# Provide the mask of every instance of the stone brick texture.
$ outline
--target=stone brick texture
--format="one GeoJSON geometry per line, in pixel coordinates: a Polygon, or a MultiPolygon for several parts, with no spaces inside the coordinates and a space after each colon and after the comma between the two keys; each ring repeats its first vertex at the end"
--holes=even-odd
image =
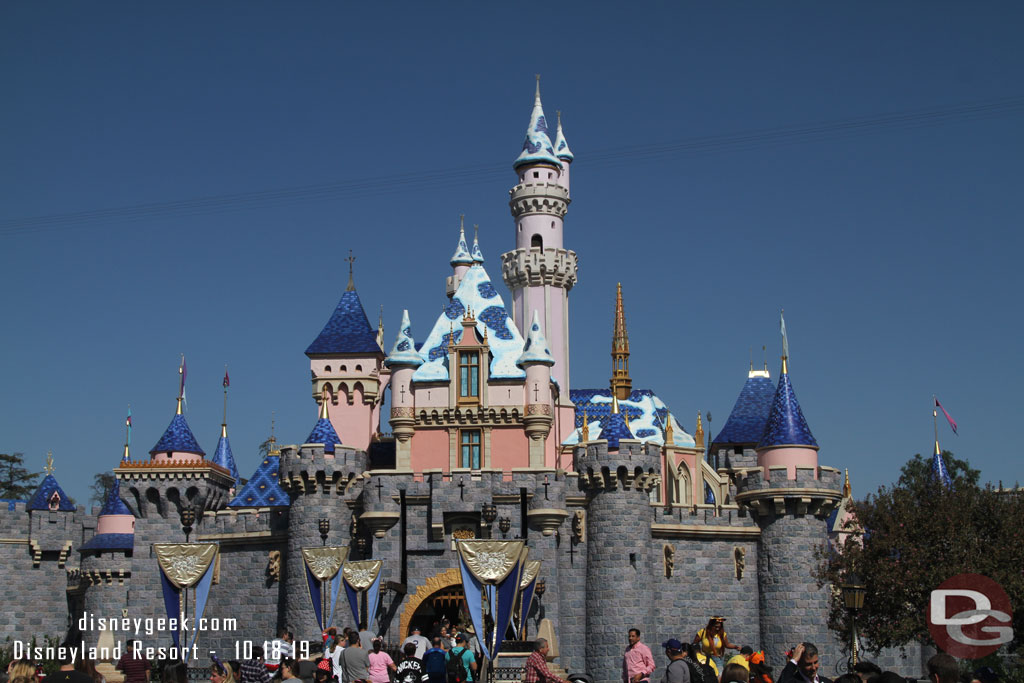
{"type": "MultiPolygon", "coordinates": [[[[369,471],[367,454],[340,446],[333,458],[317,445],[282,448],[281,482],[293,500],[289,508],[228,510],[222,507],[229,494],[220,484],[183,478],[138,476],[122,481],[123,496],[137,516],[134,552],[79,553],[77,549],[95,533],[97,509],[72,513],[26,512],[22,503],[0,513],[0,566],[4,567],[6,608],[0,616],[0,637],[64,636],[83,609],[98,616],[165,617],[154,543],[185,541],[179,516],[182,504],[191,502],[203,509],[190,538],[220,543],[220,580],[211,590],[205,617],[237,620],[237,629],[203,634],[197,639],[202,660],[209,649],[234,659],[236,641],[271,639],[280,626],[293,630],[298,639],[320,639],[307,593],[301,548],[321,545],[319,519],[331,520],[327,544],[349,546],[349,559],[384,559],[384,581],[405,583],[405,590],[382,590],[379,609],[370,629],[397,643],[401,618],[418,586],[459,564],[451,538],[452,523],[474,527],[481,537],[502,538],[497,521],[489,527],[481,521],[481,506],[492,502],[511,525],[507,538],[525,538],[532,558],[541,560],[547,592],[535,601],[526,619],[527,636],[534,637],[543,618],[553,622],[559,641],[559,663],[569,672],[587,672],[599,683],[619,681],[628,628],[640,628],[661,672],[667,663],[659,644],[672,636],[688,642],[713,614],[725,615],[731,641],[764,649],[778,672],[784,650],[802,638],[819,644],[826,673],[845,663],[845,647],[826,630],[828,589],[816,586],[814,549],[825,544],[825,522],[786,499],[784,513],[760,516],[731,504],[685,508],[654,505],[636,475],[662,472],[658,449],[626,440],[611,454],[603,442],[592,442],[574,452],[574,473],[546,470],[428,472],[417,475],[389,470],[369,471]],[[527,522],[526,511],[543,508],[564,510],[568,517],[547,535],[527,522]],[[405,497],[404,515],[377,537],[359,516],[366,512],[401,512],[405,497]],[[580,508],[586,512],[585,537],[577,542],[572,531],[572,514],[580,508]],[[280,581],[268,575],[269,553],[282,552],[280,581]],[[665,545],[674,548],[674,568],[666,574],[665,545]],[[355,544],[355,533],[370,541],[364,554],[355,544]],[[73,545],[62,567],[59,558],[68,540],[73,545]],[[744,568],[737,572],[736,549],[743,550],[744,568]],[[604,471],[604,487],[587,475],[604,471]],[[651,532],[652,522],[677,531],[651,532]],[[42,550],[38,567],[33,561],[33,546],[42,550]]],[[[787,488],[838,490],[840,473],[830,469],[798,471],[795,481],[776,476],[769,482],[746,453],[730,456],[730,465],[738,470],[732,494],[770,488],[785,499],[787,488]]],[[[884,653],[875,659],[884,667],[917,676],[921,670],[919,649],[884,653]]],[[[335,610],[334,626],[355,625],[343,593],[335,610]]],[[[169,646],[170,634],[140,635],[146,646],[169,646]]],[[[100,633],[86,630],[86,641],[94,644],[100,633]]]]}

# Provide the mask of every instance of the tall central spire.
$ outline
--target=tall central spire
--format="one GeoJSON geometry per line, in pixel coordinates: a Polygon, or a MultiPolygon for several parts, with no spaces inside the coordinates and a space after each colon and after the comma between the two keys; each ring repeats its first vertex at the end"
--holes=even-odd
{"type": "Polygon", "coordinates": [[[621,283],[618,283],[617,288],[612,348],[613,372],[611,380],[611,389],[613,396],[621,400],[628,399],[631,393],[632,383],[629,373],[629,344],[624,312],[621,283]]]}

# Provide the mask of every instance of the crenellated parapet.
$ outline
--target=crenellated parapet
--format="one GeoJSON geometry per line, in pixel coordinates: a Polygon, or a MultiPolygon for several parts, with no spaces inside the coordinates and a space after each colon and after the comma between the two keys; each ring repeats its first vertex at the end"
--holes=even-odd
{"type": "Polygon", "coordinates": [[[208,460],[199,458],[187,460],[137,461],[122,462],[113,472],[120,481],[122,499],[127,503],[136,517],[145,518],[154,515],[164,518],[179,516],[183,507],[191,505],[204,512],[217,510],[225,506],[231,499],[235,482],[227,469],[208,460]]]}
{"type": "Polygon", "coordinates": [[[649,493],[651,489],[660,484],[662,477],[662,453],[657,445],[644,443],[640,441],[622,439],[618,451],[609,453],[606,441],[600,440],[590,441],[576,448],[573,455],[573,467],[579,476],[580,488],[592,490],[607,490],[619,488],[649,493]]]}
{"type": "Polygon", "coordinates": [[[567,292],[577,283],[578,261],[576,252],[562,248],[548,247],[542,248],[519,249],[502,254],[502,272],[505,283],[512,290],[529,286],[535,287],[544,285],[564,288],[567,292]]]}
{"type": "Polygon", "coordinates": [[[280,483],[293,497],[318,492],[325,493],[332,492],[338,495],[346,495],[359,480],[361,476],[368,468],[368,457],[365,451],[336,446],[334,454],[325,454],[323,444],[305,444],[301,446],[286,446],[281,449],[280,468],[280,483]]]}
{"type": "Polygon", "coordinates": [[[795,514],[800,515],[811,514],[820,518],[826,517],[842,498],[841,473],[837,469],[825,466],[813,467],[795,467],[795,476],[789,478],[787,465],[755,468],[738,472],[736,478],[736,503],[750,509],[759,516],[795,514]]]}
{"type": "Polygon", "coordinates": [[[563,218],[567,212],[568,206],[571,201],[568,189],[557,183],[544,181],[532,182],[527,181],[516,185],[510,190],[510,200],[509,204],[513,218],[518,218],[522,216],[532,214],[546,214],[563,218]]]}

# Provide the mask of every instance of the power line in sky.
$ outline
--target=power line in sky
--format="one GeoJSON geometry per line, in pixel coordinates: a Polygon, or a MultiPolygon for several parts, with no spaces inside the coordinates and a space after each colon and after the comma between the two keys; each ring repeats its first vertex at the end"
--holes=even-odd
{"type": "MultiPolygon", "coordinates": [[[[249,209],[391,194],[490,183],[508,175],[507,165],[503,163],[453,168],[439,171],[418,171],[364,179],[218,195],[84,211],[0,220],[0,236],[75,228],[97,223],[112,224],[166,216],[210,215],[249,209]]],[[[868,135],[887,131],[916,129],[1004,116],[1024,111],[1024,95],[996,100],[807,124],[798,124],[662,142],[591,150],[581,159],[588,168],[599,168],[673,157],[690,157],[750,150],[770,146],[788,146],[868,135]]]]}

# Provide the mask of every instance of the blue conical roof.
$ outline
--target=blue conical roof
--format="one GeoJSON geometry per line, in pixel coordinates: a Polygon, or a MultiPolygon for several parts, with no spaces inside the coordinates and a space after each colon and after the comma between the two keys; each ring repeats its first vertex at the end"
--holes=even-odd
{"type": "Polygon", "coordinates": [[[515,170],[524,165],[542,163],[561,168],[561,163],[555,155],[555,151],[549,136],[547,124],[540,97],[539,80],[538,82],[534,104],[522,151],[513,164],[515,170]]]}
{"type": "Polygon", "coordinates": [[[758,444],[764,432],[776,391],[776,386],[771,380],[767,371],[751,371],[730,414],[721,430],[713,440],[712,444],[758,444]]]}
{"type": "Polygon", "coordinates": [[[376,331],[372,329],[358,295],[354,288],[344,291],[333,314],[317,337],[305,351],[306,356],[365,353],[383,353],[376,339],[376,331]]]}
{"type": "Polygon", "coordinates": [[[548,348],[548,344],[540,326],[538,310],[533,311],[533,319],[524,344],[523,351],[516,362],[517,367],[523,368],[527,364],[539,363],[553,366],[555,361],[548,348]]]}
{"type": "Polygon", "coordinates": [[[784,362],[782,371],[767,423],[758,448],[782,446],[805,446],[815,448],[819,447],[803,415],[794,391],[784,362]]]}
{"type": "Polygon", "coordinates": [[[236,464],[228,438],[225,427],[220,438],[214,455],[212,459],[213,463],[227,469],[236,482],[240,482],[240,474],[236,464]]]}
{"type": "Polygon", "coordinates": [[[342,443],[328,417],[320,417],[312,431],[305,441],[305,443],[314,444],[323,444],[325,453],[335,453],[335,445],[339,445],[342,443]]]}
{"type": "Polygon", "coordinates": [[[402,366],[418,367],[423,364],[423,359],[416,350],[414,340],[411,334],[411,325],[408,310],[405,308],[393,348],[385,361],[385,365],[389,367],[402,366]]]}
{"type": "Polygon", "coordinates": [[[484,263],[484,258],[482,252],[480,248],[478,236],[474,234],[474,239],[471,254],[473,262],[481,264],[484,263]]]}
{"type": "Polygon", "coordinates": [[[450,260],[450,265],[454,267],[458,265],[471,265],[474,261],[468,245],[466,241],[464,227],[460,225],[460,234],[456,249],[450,260]]]}
{"type": "Polygon", "coordinates": [[[258,467],[253,475],[233,500],[227,506],[232,507],[273,507],[288,506],[290,502],[289,496],[280,485],[279,478],[279,455],[268,455],[258,467]]]}
{"type": "Polygon", "coordinates": [[[75,511],[76,507],[54,478],[52,474],[47,474],[27,505],[27,510],[49,510],[49,502],[55,492],[59,495],[59,505],[57,509],[61,511],[75,511]]]}
{"type": "Polygon", "coordinates": [[[205,452],[200,448],[183,414],[176,414],[160,439],[150,452],[151,455],[160,452],[180,452],[193,453],[205,457],[205,452]]]}
{"type": "Polygon", "coordinates": [[[570,162],[573,161],[574,157],[568,145],[563,132],[560,116],[559,115],[558,120],[556,136],[554,144],[555,155],[561,160],[570,162]]]}
{"type": "Polygon", "coordinates": [[[120,480],[115,478],[113,485],[108,493],[105,503],[100,513],[100,516],[113,515],[132,515],[131,511],[123,501],[120,496],[120,480]]]}

